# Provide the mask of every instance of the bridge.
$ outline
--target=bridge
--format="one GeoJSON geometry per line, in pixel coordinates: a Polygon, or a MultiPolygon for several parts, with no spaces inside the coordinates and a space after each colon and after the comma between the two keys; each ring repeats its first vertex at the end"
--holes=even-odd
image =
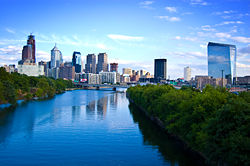
{"type": "Polygon", "coordinates": [[[104,89],[111,89],[112,91],[116,91],[118,87],[119,88],[123,88],[126,89],[130,87],[132,85],[126,85],[122,84],[120,85],[116,84],[112,85],[114,84],[93,84],[81,83],[77,82],[79,83],[74,83],[74,86],[79,88],[86,89],[93,89],[97,90],[104,89]]]}

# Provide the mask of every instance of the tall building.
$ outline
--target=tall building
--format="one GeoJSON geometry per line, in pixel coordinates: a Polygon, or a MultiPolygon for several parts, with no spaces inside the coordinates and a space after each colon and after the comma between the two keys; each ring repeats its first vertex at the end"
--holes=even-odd
{"type": "Polygon", "coordinates": [[[66,62],[60,66],[59,69],[59,78],[71,80],[74,80],[75,78],[75,67],[71,65],[73,64],[70,62],[66,62]]]}
{"type": "Polygon", "coordinates": [[[210,76],[214,78],[225,78],[229,81],[226,81],[230,84],[234,84],[233,83],[234,78],[236,78],[236,46],[227,44],[215,43],[209,42],[208,45],[208,76],[210,76]]]}
{"type": "Polygon", "coordinates": [[[102,72],[100,71],[107,72],[108,72],[108,58],[106,53],[99,53],[98,56],[97,71],[97,73],[102,72]]]}
{"type": "Polygon", "coordinates": [[[132,74],[132,69],[130,68],[123,68],[122,72],[123,70],[122,74],[127,74],[131,76],[132,74]]]}
{"type": "Polygon", "coordinates": [[[34,35],[30,34],[28,37],[28,39],[27,44],[32,46],[32,60],[34,64],[36,62],[35,55],[35,39],[34,35]]]}
{"type": "Polygon", "coordinates": [[[188,66],[184,68],[184,80],[186,81],[190,81],[191,79],[191,68],[188,66]]]}
{"type": "Polygon", "coordinates": [[[20,65],[26,63],[24,64],[34,63],[36,62],[35,55],[35,37],[32,35],[30,35],[28,36],[27,45],[23,46],[22,55],[22,60],[18,62],[20,65]]]}
{"type": "Polygon", "coordinates": [[[50,63],[51,68],[57,67],[61,67],[60,66],[63,62],[62,54],[60,50],[56,47],[56,43],[54,47],[51,51],[51,65],[50,63]]]}
{"type": "Polygon", "coordinates": [[[96,73],[96,55],[94,54],[89,54],[88,53],[87,58],[86,62],[87,60],[85,67],[85,73],[96,73]]]}
{"type": "Polygon", "coordinates": [[[156,82],[160,82],[162,80],[166,80],[167,70],[167,59],[155,59],[154,62],[154,78],[156,82]]]}
{"type": "Polygon", "coordinates": [[[118,72],[118,63],[110,63],[110,72],[118,72]]]}
{"type": "Polygon", "coordinates": [[[145,76],[147,72],[146,71],[142,69],[141,71],[140,69],[140,77],[145,76]]]}
{"type": "Polygon", "coordinates": [[[82,71],[82,67],[81,63],[82,65],[81,54],[82,53],[74,51],[72,58],[72,65],[75,66],[75,72],[77,73],[81,73],[82,71]]]}

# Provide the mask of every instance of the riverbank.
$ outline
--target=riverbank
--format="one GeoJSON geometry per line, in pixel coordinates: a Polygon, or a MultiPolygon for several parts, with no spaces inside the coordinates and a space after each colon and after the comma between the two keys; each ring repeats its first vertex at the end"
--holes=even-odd
{"type": "Polygon", "coordinates": [[[165,127],[163,122],[158,118],[151,115],[141,106],[135,103],[130,97],[128,93],[126,93],[126,97],[127,97],[130,103],[131,103],[140,111],[150,120],[155,124],[164,132],[169,136],[175,140],[180,143],[184,150],[185,149],[190,155],[191,156],[199,162],[196,163],[201,163],[205,164],[208,160],[201,152],[196,151],[193,149],[191,147],[187,142],[183,140],[178,136],[174,134],[168,132],[165,127]]]}
{"type": "Polygon", "coordinates": [[[184,88],[177,90],[171,86],[167,85],[148,85],[146,86],[140,86],[132,87],[127,90],[127,94],[131,102],[134,103],[162,128],[168,133],[182,141],[189,148],[194,151],[207,160],[210,165],[249,165],[250,162],[248,150],[249,140],[248,133],[250,133],[249,129],[250,97],[250,93],[241,93],[237,95],[231,93],[222,88],[215,88],[208,86],[201,92],[191,88],[184,88]]]}

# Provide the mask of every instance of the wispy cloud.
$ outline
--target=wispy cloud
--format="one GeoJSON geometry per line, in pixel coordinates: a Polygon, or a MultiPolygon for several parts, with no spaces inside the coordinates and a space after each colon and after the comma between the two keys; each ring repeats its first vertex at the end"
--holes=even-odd
{"type": "Polygon", "coordinates": [[[236,42],[243,43],[250,43],[250,38],[249,37],[239,36],[231,36],[231,34],[227,33],[215,33],[215,36],[219,38],[226,39],[230,39],[236,42]]]}
{"type": "Polygon", "coordinates": [[[191,0],[190,3],[192,5],[200,5],[205,6],[209,4],[205,1],[203,0],[202,0],[191,0]]]}
{"type": "Polygon", "coordinates": [[[186,37],[176,36],[175,39],[177,40],[181,40],[192,41],[196,41],[199,40],[195,37],[186,37]]]}
{"type": "Polygon", "coordinates": [[[139,3],[139,4],[141,8],[150,9],[154,9],[152,6],[152,4],[155,2],[153,1],[143,1],[139,3]]]}
{"type": "Polygon", "coordinates": [[[177,12],[177,11],[176,7],[168,7],[170,6],[164,8],[167,10],[167,11],[172,13],[173,12],[177,12]]]}
{"type": "Polygon", "coordinates": [[[130,41],[140,41],[144,40],[144,37],[138,36],[129,36],[125,35],[113,34],[108,34],[108,36],[107,34],[108,38],[115,40],[130,41]]]}
{"type": "Polygon", "coordinates": [[[6,32],[13,34],[17,33],[13,30],[14,29],[9,28],[5,28],[6,32]]]}
{"type": "Polygon", "coordinates": [[[201,29],[204,31],[216,31],[216,29],[211,27],[210,25],[203,25],[205,26],[201,26],[201,29]]]}
{"type": "Polygon", "coordinates": [[[240,21],[225,21],[219,24],[214,25],[216,26],[219,26],[233,24],[244,24],[244,22],[240,21]]]}
{"type": "Polygon", "coordinates": [[[166,16],[157,16],[157,18],[168,21],[172,22],[176,22],[182,20],[178,17],[174,17],[166,16]]]}

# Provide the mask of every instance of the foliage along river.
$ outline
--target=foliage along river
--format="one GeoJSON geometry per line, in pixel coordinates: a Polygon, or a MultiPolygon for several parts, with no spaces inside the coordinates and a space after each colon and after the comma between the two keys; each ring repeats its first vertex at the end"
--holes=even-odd
{"type": "Polygon", "coordinates": [[[196,161],[185,152],[180,145],[171,139],[140,112],[134,106],[130,105],[125,93],[117,93],[110,91],[86,90],[78,90],[74,91],[69,91],[63,94],[57,95],[53,99],[41,101],[31,101],[20,105],[14,110],[0,111],[0,166],[21,165],[25,166],[34,165],[38,166],[41,165],[79,165],[94,166],[105,165],[109,166],[142,165],[156,166],[161,165],[195,165],[196,161]]]}

